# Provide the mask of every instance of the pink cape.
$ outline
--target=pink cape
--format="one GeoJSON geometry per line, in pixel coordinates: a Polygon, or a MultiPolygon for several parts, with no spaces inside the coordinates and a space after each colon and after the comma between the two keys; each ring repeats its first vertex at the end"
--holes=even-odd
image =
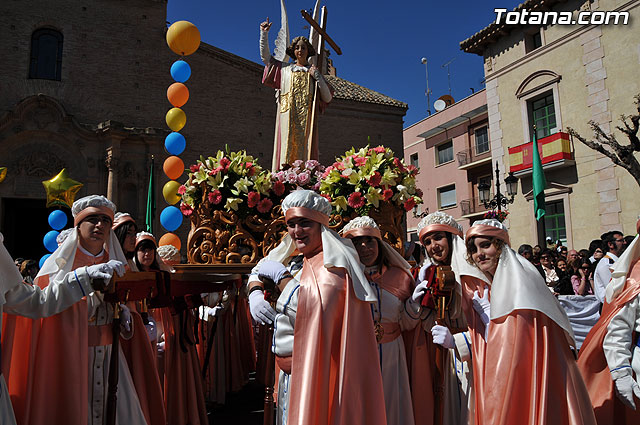
{"type": "Polygon", "coordinates": [[[127,362],[141,407],[148,425],[162,425],[166,424],[166,420],[163,399],[162,389],[156,365],[156,356],[151,344],[148,339],[148,335],[141,316],[135,310],[131,309],[133,336],[130,340],[120,339],[121,347],[127,362]]]}
{"type": "Polygon", "coordinates": [[[603,307],[601,317],[588,334],[581,348],[578,363],[588,389],[598,424],[640,424],[640,410],[633,410],[622,403],[615,394],[615,386],[603,350],[603,343],[609,323],[622,307],[640,294],[640,260],[634,265],[622,291],[609,303],[605,303],[603,307]]]}
{"type": "MultiPolygon", "coordinates": [[[[66,310],[49,318],[37,319],[16,318],[17,327],[30,328],[31,332],[15,334],[12,343],[14,353],[21,351],[21,356],[12,356],[7,370],[16,368],[17,372],[12,372],[8,383],[10,396],[15,409],[17,423],[24,425],[85,425],[88,417],[88,314],[86,300],[81,300],[66,310]],[[70,390],[69,383],[73,383],[73,390],[70,390]],[[32,327],[25,323],[31,321],[32,327]]],[[[77,249],[72,270],[95,262],[77,249]]],[[[42,288],[49,286],[49,276],[40,276],[35,283],[42,288]]],[[[106,255],[100,258],[109,259],[106,255]]]]}
{"type": "Polygon", "coordinates": [[[370,309],[368,304],[356,298],[350,278],[344,269],[328,269],[324,267],[323,254],[319,253],[310,258],[305,258],[300,278],[299,298],[294,337],[288,423],[292,425],[350,425],[354,424],[381,425],[386,424],[385,409],[382,382],[370,309]]]}
{"type": "MultiPolygon", "coordinates": [[[[179,341],[181,333],[179,315],[171,315],[168,308],[158,309],[164,330],[165,340],[165,358],[164,393],[167,421],[170,425],[204,425],[208,424],[200,367],[195,345],[191,345],[185,340],[186,353],[182,351],[179,341]]],[[[195,318],[190,310],[186,310],[185,318],[188,322],[188,329],[194,330],[195,318]]],[[[192,331],[188,338],[193,342],[194,335],[192,331]]]]}
{"type": "Polygon", "coordinates": [[[473,290],[478,290],[481,296],[488,287],[482,280],[462,275],[463,308],[468,322],[472,344],[472,353],[475,399],[475,418],[469,421],[477,425],[548,424],[589,424],[596,424],[586,387],[580,374],[563,329],[541,312],[527,309],[514,310],[508,315],[491,320],[488,341],[484,341],[484,326],[472,305],[473,290]]]}

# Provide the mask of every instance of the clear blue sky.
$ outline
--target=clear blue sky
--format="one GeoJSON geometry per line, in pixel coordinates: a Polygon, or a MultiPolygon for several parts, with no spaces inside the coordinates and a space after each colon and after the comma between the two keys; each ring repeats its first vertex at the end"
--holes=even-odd
{"type": "MultiPolygon", "coordinates": [[[[495,18],[494,7],[512,9],[522,1],[502,0],[497,3],[466,0],[460,1],[406,0],[387,1],[323,0],[328,10],[327,31],[341,48],[344,55],[331,54],[338,76],[407,103],[410,107],[405,117],[405,127],[426,117],[426,84],[425,67],[420,61],[423,56],[428,59],[429,82],[432,104],[440,96],[448,93],[447,70],[441,66],[454,58],[450,66],[452,95],[457,101],[471,94],[471,88],[478,90],[484,87],[481,56],[462,52],[459,47],[460,42],[490,24],[495,18]]],[[[280,25],[280,0],[219,1],[207,0],[169,0],[167,21],[188,20],[199,28],[203,41],[260,64],[258,44],[259,24],[268,16],[274,23],[270,32],[270,46],[273,51],[273,42],[280,25]]],[[[285,0],[288,12],[291,37],[309,34],[299,10],[312,8],[316,0],[285,0]]]]}

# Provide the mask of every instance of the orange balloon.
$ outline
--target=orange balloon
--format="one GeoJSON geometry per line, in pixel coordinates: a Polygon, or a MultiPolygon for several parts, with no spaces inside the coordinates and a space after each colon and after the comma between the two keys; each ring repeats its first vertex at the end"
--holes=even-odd
{"type": "Polygon", "coordinates": [[[170,156],[165,160],[163,165],[163,169],[165,173],[169,179],[174,180],[178,179],[183,173],[185,169],[184,163],[179,157],[175,156],[170,156]]]}
{"type": "Polygon", "coordinates": [[[167,97],[169,101],[173,106],[177,107],[181,107],[186,104],[189,98],[189,90],[184,84],[179,82],[175,82],[167,88],[167,97]]]}
{"type": "Polygon", "coordinates": [[[181,242],[179,238],[176,234],[172,233],[166,233],[159,239],[158,246],[173,245],[176,249],[180,250],[181,248],[181,242]]]}
{"type": "Polygon", "coordinates": [[[195,52],[200,45],[201,39],[199,31],[195,25],[187,21],[178,21],[170,26],[166,34],[166,40],[168,45],[173,52],[177,54],[186,56],[195,52]]]}

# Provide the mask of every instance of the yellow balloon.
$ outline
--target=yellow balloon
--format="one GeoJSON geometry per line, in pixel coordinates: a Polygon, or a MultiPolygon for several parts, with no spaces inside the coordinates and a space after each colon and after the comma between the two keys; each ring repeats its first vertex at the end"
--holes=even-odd
{"type": "Polygon", "coordinates": [[[171,205],[173,205],[180,201],[181,197],[177,192],[181,185],[177,181],[171,180],[166,183],[163,188],[163,195],[165,200],[171,205]]]}
{"type": "Polygon", "coordinates": [[[48,181],[43,181],[42,183],[45,188],[47,195],[46,207],[61,206],[70,208],[74,201],[77,193],[82,188],[83,184],[72,179],[68,175],[66,168],[57,175],[48,181]]]}
{"type": "Polygon", "coordinates": [[[174,107],[167,112],[166,117],[166,122],[168,126],[172,131],[177,132],[181,130],[185,126],[186,122],[186,115],[182,109],[174,107]]]}
{"type": "Polygon", "coordinates": [[[198,49],[201,40],[199,31],[195,25],[187,21],[178,21],[171,25],[168,30],[166,36],[167,43],[169,47],[174,53],[185,56],[192,54],[198,49]]]}
{"type": "Polygon", "coordinates": [[[4,181],[6,177],[7,173],[7,167],[0,167],[0,183],[4,181]]]}

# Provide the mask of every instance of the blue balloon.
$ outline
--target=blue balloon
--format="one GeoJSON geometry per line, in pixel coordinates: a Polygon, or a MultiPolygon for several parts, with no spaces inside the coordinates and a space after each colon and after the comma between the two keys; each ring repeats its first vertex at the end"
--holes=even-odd
{"type": "Polygon", "coordinates": [[[51,227],[56,230],[60,230],[66,226],[67,222],[67,216],[63,211],[59,210],[54,210],[56,211],[51,212],[48,218],[48,222],[51,227]]]}
{"type": "Polygon", "coordinates": [[[39,261],[39,268],[42,268],[45,262],[50,256],[52,254],[44,254],[39,261]]]}
{"type": "Polygon", "coordinates": [[[44,238],[43,239],[43,243],[46,249],[50,252],[54,252],[58,247],[58,245],[56,239],[60,232],[56,231],[57,230],[52,230],[45,234],[44,238]]]}
{"type": "Polygon", "coordinates": [[[165,147],[168,153],[172,155],[180,155],[185,149],[186,145],[186,141],[183,135],[177,132],[171,132],[165,139],[165,147]]]}
{"type": "Polygon", "coordinates": [[[161,213],[160,217],[160,221],[162,225],[167,231],[172,232],[179,228],[182,223],[183,217],[181,211],[177,207],[173,206],[167,206],[161,213]]]}
{"type": "Polygon", "coordinates": [[[172,64],[170,71],[172,78],[177,82],[183,83],[187,81],[190,77],[191,73],[191,69],[187,62],[183,60],[178,60],[172,64]]]}

